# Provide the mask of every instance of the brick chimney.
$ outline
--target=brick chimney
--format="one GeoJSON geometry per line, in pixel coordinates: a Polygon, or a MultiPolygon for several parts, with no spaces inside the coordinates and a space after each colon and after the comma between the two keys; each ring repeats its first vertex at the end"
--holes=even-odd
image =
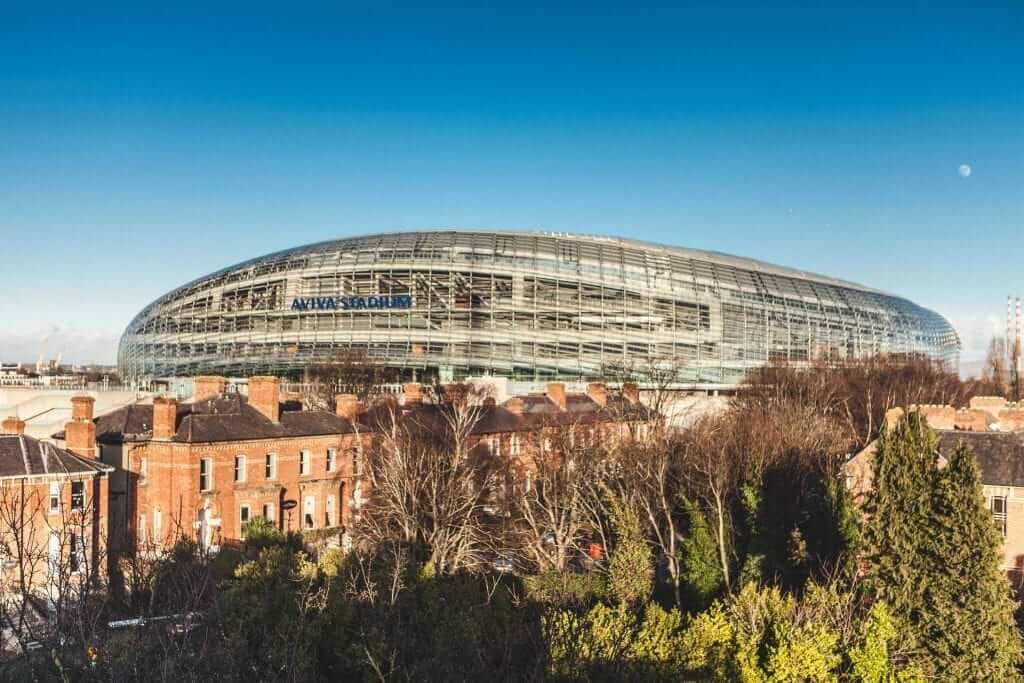
{"type": "Polygon", "coordinates": [[[271,421],[275,423],[279,422],[280,414],[280,383],[278,378],[271,376],[258,376],[249,378],[248,389],[248,403],[271,421]]]}
{"type": "Polygon", "coordinates": [[[76,395],[71,398],[71,421],[65,424],[65,444],[67,449],[81,456],[92,459],[97,457],[95,436],[96,432],[93,421],[93,413],[94,399],[87,395],[76,395]]]}
{"type": "Polygon", "coordinates": [[[25,422],[14,416],[10,416],[2,421],[2,434],[9,434],[20,435],[24,434],[25,428],[25,422]]]}
{"type": "Polygon", "coordinates": [[[586,393],[591,400],[598,405],[602,407],[607,407],[608,393],[606,386],[602,383],[588,383],[586,393]]]}
{"type": "Polygon", "coordinates": [[[359,414],[363,412],[363,408],[357,396],[350,394],[340,394],[335,396],[336,410],[337,415],[350,421],[354,421],[359,414]]]}
{"type": "Polygon", "coordinates": [[[515,415],[523,415],[524,403],[520,397],[513,397],[505,402],[504,407],[515,415]]]}
{"type": "Polygon", "coordinates": [[[153,438],[159,440],[170,440],[176,432],[176,424],[177,402],[176,398],[172,396],[161,396],[154,399],[153,406],[153,438]]]}
{"type": "Polygon", "coordinates": [[[622,396],[631,403],[635,405],[640,403],[640,392],[639,387],[636,383],[630,382],[625,382],[622,387],[622,396]]]}
{"type": "Polygon", "coordinates": [[[226,384],[225,378],[220,376],[200,376],[194,378],[194,385],[193,398],[195,402],[203,401],[220,396],[224,393],[226,384]]]}
{"type": "Polygon", "coordinates": [[[408,406],[422,403],[422,388],[420,384],[415,382],[411,382],[404,385],[404,403],[408,406]]]}
{"type": "Polygon", "coordinates": [[[556,382],[551,382],[547,384],[546,394],[547,398],[557,405],[561,411],[565,411],[567,408],[567,401],[564,383],[556,382]]]}

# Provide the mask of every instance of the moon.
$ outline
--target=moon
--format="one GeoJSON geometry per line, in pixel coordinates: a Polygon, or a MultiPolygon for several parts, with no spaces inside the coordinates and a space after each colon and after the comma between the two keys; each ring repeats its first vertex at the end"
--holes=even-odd
{"type": "Polygon", "coordinates": [[[969,177],[972,173],[972,167],[968,164],[961,164],[958,169],[958,172],[961,177],[965,178],[969,177]]]}

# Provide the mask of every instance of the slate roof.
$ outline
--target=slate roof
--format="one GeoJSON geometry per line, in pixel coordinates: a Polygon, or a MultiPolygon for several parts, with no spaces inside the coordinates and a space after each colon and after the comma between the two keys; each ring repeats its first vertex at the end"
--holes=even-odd
{"type": "MultiPolygon", "coordinates": [[[[227,394],[199,402],[177,404],[176,432],[171,441],[190,443],[202,443],[311,436],[350,433],[354,431],[351,422],[328,411],[298,411],[293,403],[283,403],[279,423],[274,423],[249,404],[246,398],[237,394],[227,394]]],[[[97,429],[97,440],[102,443],[116,444],[125,441],[147,440],[152,437],[153,405],[140,403],[130,405],[95,418],[97,429]]]]}
{"type": "Polygon", "coordinates": [[[100,472],[111,472],[113,468],[100,462],[88,459],[25,435],[0,434],[0,478],[28,476],[94,474],[100,472]]]}
{"type": "Polygon", "coordinates": [[[967,445],[973,452],[979,467],[983,484],[998,486],[1024,486],[1024,434],[1009,432],[942,431],[938,433],[940,439],[939,452],[947,455],[961,443],[967,445]]]}

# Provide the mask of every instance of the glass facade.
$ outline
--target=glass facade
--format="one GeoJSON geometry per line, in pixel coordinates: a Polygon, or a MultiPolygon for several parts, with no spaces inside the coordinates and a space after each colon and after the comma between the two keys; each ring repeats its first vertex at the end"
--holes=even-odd
{"type": "Polygon", "coordinates": [[[374,361],[443,380],[486,373],[522,380],[586,379],[600,376],[608,366],[668,363],[681,369],[680,382],[733,384],[750,368],[772,361],[842,360],[880,353],[917,353],[957,364],[959,337],[944,317],[904,299],[852,283],[728,255],[615,238],[554,233],[446,231],[372,235],[308,245],[254,259],[188,283],[153,302],[135,317],[123,335],[119,350],[119,368],[128,381],[207,374],[298,376],[306,365],[325,359],[341,347],[362,350],[374,361]]]}

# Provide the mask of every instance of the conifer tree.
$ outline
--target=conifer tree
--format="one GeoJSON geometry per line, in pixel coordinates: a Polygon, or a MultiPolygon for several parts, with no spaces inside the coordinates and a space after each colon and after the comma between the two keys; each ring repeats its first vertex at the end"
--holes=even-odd
{"type": "MultiPolygon", "coordinates": [[[[924,591],[935,568],[921,555],[934,517],[929,513],[937,461],[937,438],[920,415],[915,412],[900,420],[894,429],[883,428],[879,437],[874,462],[874,486],[867,499],[865,509],[869,520],[864,536],[864,559],[868,566],[867,586],[873,597],[886,603],[894,614],[911,624],[919,623],[924,603],[924,591]]],[[[902,630],[904,642],[900,644],[910,649],[914,646],[913,631],[902,630]]]]}
{"type": "Polygon", "coordinates": [[[924,604],[917,630],[935,675],[944,680],[1010,680],[1021,657],[1021,642],[1014,618],[1014,607],[1007,580],[1001,568],[1001,538],[985,505],[974,455],[962,444],[948,457],[948,466],[934,476],[935,490],[931,512],[933,517],[926,536],[927,550],[924,554],[934,569],[925,587],[924,604]]]}
{"type": "Polygon", "coordinates": [[[911,413],[890,430],[884,429],[879,438],[874,465],[874,487],[867,501],[868,522],[864,538],[864,559],[868,569],[866,585],[873,598],[884,602],[899,622],[896,650],[915,654],[919,668],[940,680],[1010,680],[1021,657],[1021,640],[1014,622],[1008,583],[1000,568],[1000,539],[982,499],[980,481],[972,453],[962,447],[950,454],[945,468],[938,468],[937,437],[919,414],[911,413]]]}

